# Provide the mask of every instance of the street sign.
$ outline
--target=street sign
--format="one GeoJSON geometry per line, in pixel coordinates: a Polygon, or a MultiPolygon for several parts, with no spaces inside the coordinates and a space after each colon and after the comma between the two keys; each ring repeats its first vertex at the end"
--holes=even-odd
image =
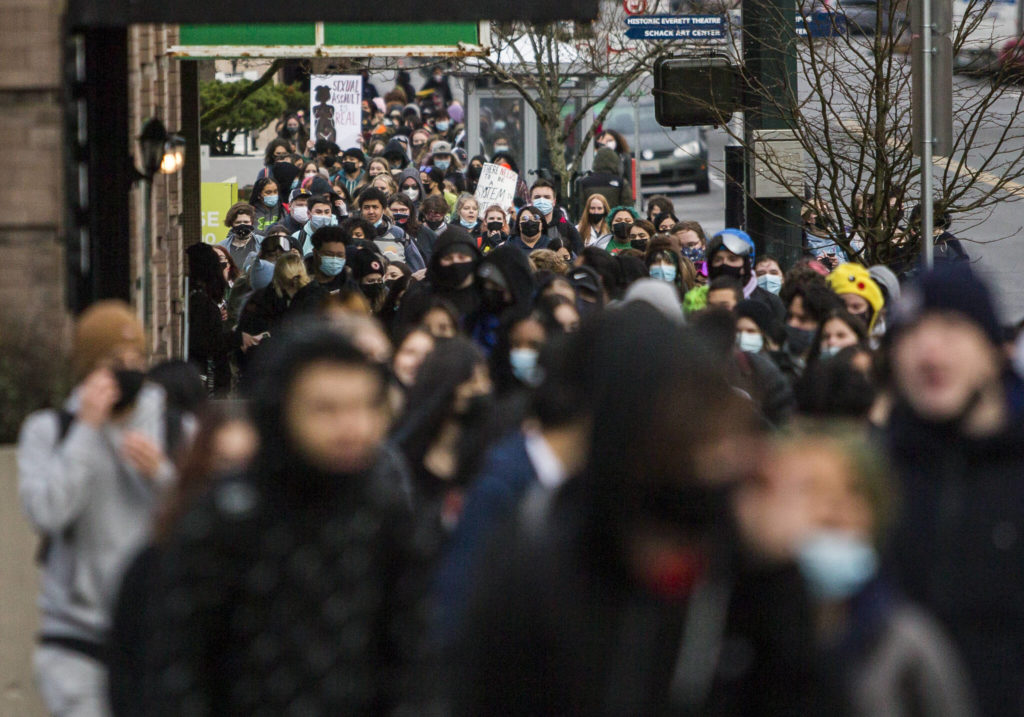
{"type": "Polygon", "coordinates": [[[719,15],[634,15],[624,19],[627,26],[626,36],[632,39],[651,40],[720,39],[724,34],[724,17],[719,15]]]}
{"type": "Polygon", "coordinates": [[[802,16],[797,14],[795,32],[798,37],[825,38],[846,35],[848,25],[846,16],[840,13],[818,12],[807,16],[807,23],[802,16]]]}

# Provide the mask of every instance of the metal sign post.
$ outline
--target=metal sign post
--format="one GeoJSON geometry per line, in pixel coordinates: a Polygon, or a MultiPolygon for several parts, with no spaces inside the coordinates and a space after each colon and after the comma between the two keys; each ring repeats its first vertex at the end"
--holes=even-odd
{"type": "Polygon", "coordinates": [[[932,115],[932,31],[931,0],[921,0],[921,72],[922,76],[921,95],[922,138],[921,147],[921,239],[924,244],[925,269],[931,270],[934,264],[932,232],[933,234],[932,166],[933,145],[934,141],[932,115]]]}

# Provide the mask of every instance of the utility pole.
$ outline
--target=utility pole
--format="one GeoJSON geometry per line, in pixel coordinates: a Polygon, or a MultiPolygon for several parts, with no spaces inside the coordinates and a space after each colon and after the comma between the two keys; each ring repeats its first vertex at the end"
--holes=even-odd
{"type": "Polygon", "coordinates": [[[797,81],[796,3],[791,0],[742,0],[743,55],[746,74],[754,87],[746,96],[744,119],[747,176],[746,229],[756,243],[758,254],[767,253],[779,258],[785,267],[791,266],[802,257],[801,201],[790,192],[779,188],[774,192],[761,190],[751,169],[756,162],[764,161],[764,156],[754,157],[753,147],[768,148],[770,142],[785,140],[786,135],[794,130],[794,111],[787,101],[796,97],[797,81]],[[772,138],[762,143],[759,138],[772,138]]]}

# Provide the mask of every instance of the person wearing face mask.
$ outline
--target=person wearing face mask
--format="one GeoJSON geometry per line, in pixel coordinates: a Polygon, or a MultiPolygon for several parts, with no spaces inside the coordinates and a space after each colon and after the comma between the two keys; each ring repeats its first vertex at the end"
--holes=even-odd
{"type": "Polygon", "coordinates": [[[272,177],[267,177],[259,180],[255,183],[250,194],[250,202],[254,212],[253,217],[254,232],[262,236],[266,234],[268,227],[281,221],[284,214],[284,210],[278,185],[272,177]]]}
{"type": "Polygon", "coordinates": [[[176,481],[175,469],[166,455],[171,430],[166,392],[159,385],[146,380],[145,332],[132,307],[116,299],[95,302],[74,321],[69,368],[74,387],[62,408],[37,411],[28,416],[21,427],[17,450],[18,492],[24,513],[43,539],[38,557],[42,570],[39,637],[33,658],[36,683],[49,714],[110,715],[105,653],[121,573],[144,542],[157,509],[176,481]]]}
{"type": "Polygon", "coordinates": [[[446,216],[453,214],[455,206],[457,200],[457,196],[448,191],[445,186],[444,172],[437,167],[428,167],[419,173],[422,184],[424,193],[424,197],[437,196],[441,197],[445,200],[447,207],[446,216]]]}
{"type": "Polygon", "coordinates": [[[446,75],[442,67],[436,66],[431,69],[431,75],[421,88],[420,92],[431,91],[439,92],[445,106],[449,105],[453,100],[452,92],[447,75],[446,75]]]}
{"type": "Polygon", "coordinates": [[[309,210],[308,203],[312,195],[308,190],[296,189],[282,196],[289,199],[280,223],[286,228],[288,234],[292,235],[301,230],[309,220],[309,210]]]}
{"type": "Polygon", "coordinates": [[[603,148],[608,149],[616,153],[619,159],[619,174],[624,177],[631,176],[632,153],[630,146],[627,140],[622,134],[615,130],[609,129],[604,129],[597,137],[595,141],[595,147],[598,151],[603,148]]]}
{"type": "Polygon", "coordinates": [[[819,360],[828,360],[834,357],[841,351],[850,347],[859,347],[868,351],[868,335],[866,327],[861,318],[853,315],[843,309],[833,309],[821,323],[814,342],[811,352],[808,357],[808,366],[819,360]]]}
{"type": "Polygon", "coordinates": [[[293,246],[291,237],[282,223],[268,227],[267,235],[261,243],[258,253],[251,254],[246,261],[243,272],[229,289],[226,300],[229,326],[236,325],[242,306],[254,290],[265,288],[272,279],[275,261],[278,257],[294,250],[297,254],[297,248],[293,246]]]}
{"type": "Polygon", "coordinates": [[[301,253],[305,258],[312,254],[311,236],[316,230],[326,226],[337,226],[337,219],[333,212],[333,204],[329,197],[324,195],[315,195],[308,200],[309,219],[303,227],[292,235],[293,242],[301,248],[301,253]]]}
{"type": "Polygon", "coordinates": [[[374,227],[374,236],[365,238],[373,240],[386,259],[407,263],[414,272],[426,268],[426,264],[416,245],[400,226],[395,225],[386,213],[387,195],[375,188],[371,187],[361,193],[358,200],[361,217],[374,227]]]}
{"type": "Polygon", "coordinates": [[[609,206],[623,206],[629,204],[633,201],[633,192],[629,181],[621,172],[621,161],[619,155],[613,150],[602,147],[597,150],[591,172],[581,179],[579,183],[579,191],[584,196],[589,196],[596,193],[604,197],[609,206]]]}
{"type": "Polygon", "coordinates": [[[381,155],[389,162],[392,174],[399,173],[410,165],[411,158],[408,140],[407,136],[397,135],[389,140],[384,150],[381,155]]]}
{"type": "Polygon", "coordinates": [[[296,151],[300,153],[304,152],[309,139],[309,135],[300,118],[295,114],[288,114],[278,130],[278,137],[291,143],[296,151]]]}
{"type": "Polygon", "coordinates": [[[511,321],[526,315],[531,311],[534,293],[533,273],[527,255],[510,243],[489,252],[481,261],[476,271],[480,295],[480,305],[468,333],[487,355],[491,355],[498,343],[503,327],[507,327],[511,321]]]}
{"type": "Polygon", "coordinates": [[[450,117],[447,109],[443,107],[439,109],[434,122],[434,127],[438,135],[447,141],[451,141],[454,136],[455,124],[450,117]]]}
{"type": "Polygon", "coordinates": [[[464,193],[459,196],[457,201],[453,217],[460,225],[468,230],[474,236],[480,236],[481,225],[479,213],[479,204],[475,197],[468,193],[464,193]]]}
{"type": "Polygon", "coordinates": [[[706,252],[709,280],[724,276],[732,277],[740,283],[744,298],[760,301],[768,306],[779,321],[785,318],[785,306],[779,297],[759,287],[754,270],[754,264],[756,259],[754,242],[746,232],[737,229],[727,228],[714,235],[708,243],[706,252]]]}
{"type": "Polygon", "coordinates": [[[495,139],[494,151],[490,160],[493,163],[515,172],[518,177],[514,199],[514,206],[518,208],[530,202],[530,190],[522,175],[517,161],[513,153],[509,140],[504,135],[500,135],[502,139],[495,139]]]}
{"type": "Polygon", "coordinates": [[[568,216],[564,209],[557,205],[557,191],[554,184],[549,180],[542,178],[534,182],[530,190],[530,203],[543,214],[545,236],[549,239],[561,238],[564,244],[569,247],[571,252],[578,255],[584,248],[583,242],[575,226],[568,220],[568,216]]]}
{"type": "Polygon", "coordinates": [[[802,373],[809,355],[814,348],[814,341],[818,328],[832,311],[842,307],[842,302],[828,287],[820,276],[812,274],[800,280],[787,282],[779,296],[786,306],[785,330],[786,336],[785,344],[779,352],[772,353],[772,358],[785,374],[798,376],[802,373]]]}
{"type": "Polygon", "coordinates": [[[487,161],[485,155],[478,155],[471,158],[468,166],[466,170],[466,190],[470,193],[475,193],[483,165],[487,161]]]}
{"type": "Polygon", "coordinates": [[[611,209],[609,222],[612,232],[612,236],[604,248],[611,254],[617,254],[621,251],[632,248],[629,239],[630,230],[635,222],[639,220],[639,214],[630,206],[616,206],[611,209]]]}
{"type": "Polygon", "coordinates": [[[978,714],[977,707],[961,656],[935,619],[895,590],[881,570],[881,557],[895,513],[895,493],[881,459],[862,432],[851,426],[820,425],[776,443],[767,480],[787,486],[805,502],[793,552],[813,598],[816,633],[826,667],[838,675],[849,714],[861,716],[915,714],[942,717],[978,714]]]}
{"type": "Polygon", "coordinates": [[[755,267],[755,273],[757,278],[758,286],[774,294],[778,295],[784,282],[785,277],[780,264],[776,258],[769,256],[763,256],[757,259],[755,267]]]}
{"type": "Polygon", "coordinates": [[[684,282],[684,275],[681,256],[675,250],[670,240],[663,235],[658,235],[651,240],[645,253],[644,262],[648,269],[648,273],[651,278],[660,280],[671,284],[676,291],[680,302],[690,287],[684,282]]]}
{"type": "Polygon", "coordinates": [[[516,220],[515,229],[507,244],[516,248],[527,254],[535,249],[546,248],[549,242],[546,232],[547,227],[542,209],[528,205],[520,209],[516,220]]]}
{"type": "Polygon", "coordinates": [[[468,317],[474,316],[479,307],[480,299],[475,270],[481,255],[474,238],[461,226],[449,226],[438,237],[423,281],[419,281],[410,287],[403,298],[399,319],[400,327],[417,325],[427,311],[434,299],[443,299],[456,309],[460,328],[466,328],[468,317]]]}
{"type": "Polygon", "coordinates": [[[341,170],[336,179],[345,187],[350,196],[355,196],[368,182],[368,178],[364,168],[366,164],[366,156],[359,147],[352,147],[345,150],[341,157],[341,170]]]}
{"type": "Polygon", "coordinates": [[[505,211],[499,206],[495,204],[487,208],[483,215],[477,234],[478,247],[485,255],[508,240],[509,236],[506,232],[507,227],[505,211]]]}
{"type": "Polygon", "coordinates": [[[608,222],[610,211],[610,206],[606,198],[601,193],[589,194],[584,203],[584,211],[577,226],[577,230],[585,247],[593,245],[603,249],[611,238],[611,230],[608,222]]]}
{"type": "Polygon", "coordinates": [[[255,231],[254,220],[256,212],[252,205],[245,202],[239,202],[231,206],[226,215],[224,223],[229,229],[227,237],[217,244],[227,249],[238,267],[243,265],[250,253],[258,251],[261,238],[255,231]]]}
{"type": "Polygon", "coordinates": [[[884,298],[881,290],[866,268],[858,264],[841,264],[826,278],[830,287],[843,301],[851,314],[858,317],[867,325],[869,333],[873,330],[876,322],[884,306],[884,298]]]}
{"type": "Polygon", "coordinates": [[[376,246],[371,242],[363,240],[357,240],[350,245],[348,255],[353,279],[358,286],[359,290],[366,299],[374,316],[379,314],[387,298],[387,286],[384,279],[387,266],[387,261],[378,251],[376,246]]]}
{"type": "Polygon", "coordinates": [[[312,236],[313,252],[307,263],[314,281],[327,293],[335,294],[345,290],[351,290],[357,288],[351,276],[351,270],[346,271],[347,257],[347,238],[343,228],[334,226],[319,228],[312,236]]]}
{"type": "Polygon", "coordinates": [[[414,167],[409,167],[401,172],[398,176],[398,182],[399,192],[406,196],[417,208],[426,196],[418,169],[414,167]]]}

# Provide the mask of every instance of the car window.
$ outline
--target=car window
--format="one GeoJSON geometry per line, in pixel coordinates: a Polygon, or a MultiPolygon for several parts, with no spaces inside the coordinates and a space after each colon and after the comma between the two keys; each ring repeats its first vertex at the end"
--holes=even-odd
{"type": "MultiPolygon", "coordinates": [[[[653,104],[644,104],[639,107],[641,134],[663,133],[672,137],[673,141],[684,142],[696,138],[698,129],[694,127],[679,128],[674,131],[658,124],[655,117],[653,104]]],[[[602,126],[607,129],[612,129],[621,133],[628,141],[632,140],[634,133],[634,112],[631,104],[624,107],[615,107],[606,118],[602,126]]]]}

